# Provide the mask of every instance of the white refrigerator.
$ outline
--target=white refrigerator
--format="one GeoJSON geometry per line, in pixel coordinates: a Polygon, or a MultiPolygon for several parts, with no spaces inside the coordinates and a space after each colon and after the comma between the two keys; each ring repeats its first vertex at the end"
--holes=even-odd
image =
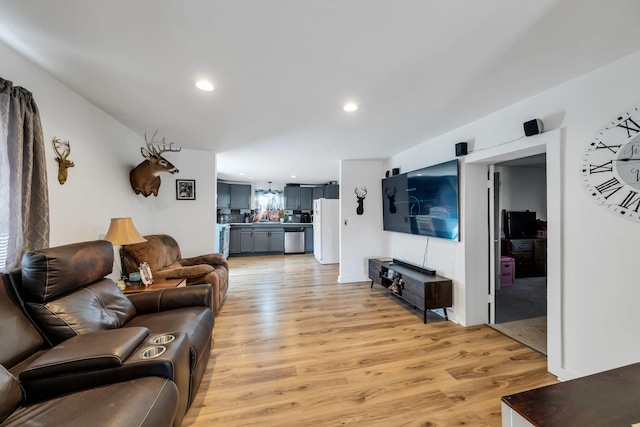
{"type": "Polygon", "coordinates": [[[339,199],[326,199],[322,198],[314,200],[313,221],[314,251],[315,258],[322,264],[330,264],[339,263],[339,199]]]}

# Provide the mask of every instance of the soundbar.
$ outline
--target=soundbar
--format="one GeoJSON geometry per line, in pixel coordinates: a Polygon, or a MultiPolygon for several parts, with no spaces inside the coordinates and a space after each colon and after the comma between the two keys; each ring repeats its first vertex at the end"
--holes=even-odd
{"type": "Polygon", "coordinates": [[[406,267],[423,273],[429,275],[435,275],[436,271],[434,270],[419,266],[397,259],[393,258],[392,260],[392,264],[394,264],[406,267]]]}

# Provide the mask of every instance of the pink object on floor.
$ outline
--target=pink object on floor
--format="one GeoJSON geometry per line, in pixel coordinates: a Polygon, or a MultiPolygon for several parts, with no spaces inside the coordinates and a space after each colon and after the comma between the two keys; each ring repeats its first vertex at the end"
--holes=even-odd
{"type": "Polygon", "coordinates": [[[501,286],[514,286],[515,266],[515,259],[511,257],[501,256],[501,286]]]}

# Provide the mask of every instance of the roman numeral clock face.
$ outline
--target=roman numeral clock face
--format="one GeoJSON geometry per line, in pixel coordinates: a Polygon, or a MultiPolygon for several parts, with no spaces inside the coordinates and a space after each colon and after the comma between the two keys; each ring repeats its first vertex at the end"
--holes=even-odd
{"type": "Polygon", "coordinates": [[[629,219],[640,222],[640,106],[620,115],[597,132],[584,151],[580,170],[584,188],[594,201],[611,212],[629,219]]]}

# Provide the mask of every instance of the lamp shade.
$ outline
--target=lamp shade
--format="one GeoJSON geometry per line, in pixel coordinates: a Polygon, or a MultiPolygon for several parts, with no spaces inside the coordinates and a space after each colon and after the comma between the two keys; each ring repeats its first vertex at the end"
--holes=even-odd
{"type": "Polygon", "coordinates": [[[136,229],[130,217],[125,218],[112,218],[110,224],[109,228],[104,238],[105,240],[109,241],[114,245],[127,245],[145,242],[146,240],[136,229]]]}

